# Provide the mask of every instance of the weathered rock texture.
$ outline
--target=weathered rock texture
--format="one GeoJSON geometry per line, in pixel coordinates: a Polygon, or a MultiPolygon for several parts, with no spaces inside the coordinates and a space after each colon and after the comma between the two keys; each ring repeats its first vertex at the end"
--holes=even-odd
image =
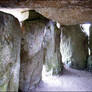
{"type": "Polygon", "coordinates": [[[60,52],[60,38],[61,30],[60,30],[57,28],[56,27],[54,23],[50,22],[49,22],[46,27],[45,30],[45,40],[44,38],[45,47],[44,60],[46,65],[47,71],[48,71],[52,70],[52,74],[61,74],[63,69],[62,58],[60,52]]]}
{"type": "Polygon", "coordinates": [[[91,14],[92,16],[92,11],[89,9],[82,8],[78,7],[74,8],[75,9],[71,8],[62,8],[64,9],[60,8],[39,8],[35,9],[35,10],[44,16],[48,18],[58,22],[62,25],[69,25],[82,24],[86,22],[92,22],[92,18],[91,14]]]}
{"type": "Polygon", "coordinates": [[[54,20],[59,22],[64,25],[68,25],[72,24],[70,25],[76,24],[88,22],[92,22],[92,0],[0,0],[0,7],[5,7],[3,8],[7,7],[10,8],[8,7],[13,8],[27,8],[31,10],[35,10],[40,13],[46,17],[54,20]]]}
{"type": "Polygon", "coordinates": [[[87,68],[89,72],[92,72],[92,56],[91,54],[88,58],[87,68]]]}
{"type": "Polygon", "coordinates": [[[87,63],[88,67],[88,70],[92,72],[92,26],[91,24],[89,31],[89,43],[90,55],[88,58],[88,65],[87,63]]]}
{"type": "Polygon", "coordinates": [[[78,69],[85,69],[87,61],[88,53],[88,37],[84,34],[86,33],[83,33],[80,27],[80,25],[74,25],[72,26],[65,26],[62,28],[61,37],[61,50],[62,58],[63,62],[71,62],[71,67],[78,69]]]}
{"type": "Polygon", "coordinates": [[[92,24],[89,29],[89,45],[90,53],[92,56],[92,24]]]}
{"type": "Polygon", "coordinates": [[[21,33],[20,35],[21,30],[20,29],[20,25],[17,19],[10,15],[2,12],[0,12],[0,90],[1,92],[5,91],[3,92],[12,91],[16,91],[16,92],[18,91],[19,83],[19,78],[20,62],[20,43],[21,39],[20,41],[21,33]]]}
{"type": "Polygon", "coordinates": [[[45,25],[44,21],[40,20],[34,20],[30,21],[32,20],[27,21],[29,20],[25,21],[24,20],[23,25],[24,30],[23,33],[21,51],[21,63],[20,78],[20,87],[19,89],[26,92],[34,87],[40,82],[42,73],[43,61],[43,48],[42,46],[44,34],[45,25]]]}

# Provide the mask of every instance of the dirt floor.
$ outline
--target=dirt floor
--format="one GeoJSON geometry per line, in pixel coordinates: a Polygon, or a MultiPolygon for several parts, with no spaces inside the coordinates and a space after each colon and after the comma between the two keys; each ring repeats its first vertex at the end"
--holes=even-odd
{"type": "Polygon", "coordinates": [[[42,92],[46,91],[44,92],[49,91],[57,91],[55,92],[62,91],[92,91],[92,73],[87,72],[85,71],[81,71],[73,69],[71,69],[67,67],[66,68],[63,75],[61,76],[52,76],[50,71],[48,74],[45,70],[45,67],[43,70],[42,80],[38,87],[32,92],[42,92]]]}

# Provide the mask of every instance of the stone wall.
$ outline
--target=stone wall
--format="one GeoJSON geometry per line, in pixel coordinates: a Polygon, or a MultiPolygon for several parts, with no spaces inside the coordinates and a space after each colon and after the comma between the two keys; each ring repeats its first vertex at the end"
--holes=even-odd
{"type": "Polygon", "coordinates": [[[20,78],[20,88],[19,88],[20,90],[24,91],[28,92],[27,91],[32,89],[33,88],[40,82],[42,75],[43,59],[43,38],[44,36],[45,22],[42,20],[37,19],[39,20],[35,20],[29,21],[31,20],[27,21],[29,20],[23,22],[23,28],[24,28],[22,40],[21,51],[21,63],[20,78]]]}
{"type": "Polygon", "coordinates": [[[92,56],[92,24],[89,29],[89,45],[90,53],[92,56]]]}
{"type": "Polygon", "coordinates": [[[60,38],[61,30],[60,30],[57,28],[56,27],[54,23],[50,21],[51,22],[47,23],[45,30],[45,35],[44,42],[45,46],[44,44],[45,48],[44,59],[46,65],[46,69],[47,71],[51,71],[52,69],[52,74],[61,74],[63,69],[62,58],[60,52],[60,38]]]}
{"type": "Polygon", "coordinates": [[[88,70],[92,72],[92,26],[91,24],[89,31],[89,43],[90,55],[88,58],[88,65],[87,63],[88,67],[88,70]]]}
{"type": "Polygon", "coordinates": [[[6,91],[4,92],[11,91],[18,91],[19,83],[19,78],[20,62],[20,50],[21,34],[20,25],[17,19],[15,18],[11,15],[1,12],[0,13],[0,91],[3,91],[1,92],[6,91]]]}
{"type": "Polygon", "coordinates": [[[70,62],[71,63],[71,67],[73,68],[80,69],[85,69],[87,64],[88,52],[88,38],[85,34],[84,32],[83,34],[82,28],[81,30],[80,25],[74,25],[72,26],[63,26],[61,30],[62,30],[61,33],[61,50],[62,58],[63,62],[68,62],[66,63],[70,62]]]}

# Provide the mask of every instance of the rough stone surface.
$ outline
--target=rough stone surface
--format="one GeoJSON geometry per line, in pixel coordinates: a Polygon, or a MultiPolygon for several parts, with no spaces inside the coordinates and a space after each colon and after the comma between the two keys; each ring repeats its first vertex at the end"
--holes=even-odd
{"type": "Polygon", "coordinates": [[[20,41],[21,34],[20,25],[17,19],[15,18],[11,15],[1,12],[0,13],[0,90],[1,92],[5,91],[3,92],[12,91],[16,91],[16,92],[18,91],[19,83],[19,78],[20,62],[20,43],[21,39],[20,41]]]}
{"type": "Polygon", "coordinates": [[[28,92],[29,90],[33,88],[40,82],[42,73],[43,61],[43,43],[42,45],[43,41],[44,33],[45,25],[44,21],[40,20],[36,20],[30,21],[26,20],[28,21],[24,21],[23,24],[24,31],[23,32],[21,51],[21,63],[20,78],[20,88],[19,88],[20,90],[28,92]]]}
{"type": "Polygon", "coordinates": [[[80,27],[80,25],[75,25],[71,26],[66,26],[62,27],[61,38],[61,50],[62,58],[63,62],[71,62],[71,66],[72,68],[81,69],[85,69],[87,61],[88,55],[88,37],[84,34],[86,33],[83,33],[80,27]]]}
{"type": "Polygon", "coordinates": [[[0,1],[0,7],[17,7],[24,8],[22,7],[26,8],[30,7],[28,8],[36,8],[40,7],[38,8],[47,7],[56,7],[54,8],[58,7],[56,8],[61,8],[68,7],[66,8],[73,7],[81,7],[88,8],[92,8],[92,4],[91,6],[92,1],[90,0],[84,0],[86,1],[78,0],[12,0],[14,1],[10,0],[4,0],[0,1]]]}
{"type": "Polygon", "coordinates": [[[92,72],[92,56],[91,54],[88,58],[87,68],[89,72],[92,72]]]}
{"type": "Polygon", "coordinates": [[[89,31],[89,43],[90,55],[88,58],[88,65],[87,63],[88,67],[87,65],[88,70],[92,72],[92,26],[91,24],[89,31]]]}
{"type": "Polygon", "coordinates": [[[60,22],[60,24],[66,25],[70,25],[83,23],[88,22],[92,22],[92,0],[0,0],[0,7],[9,8],[28,8],[30,10],[35,10],[40,13],[46,17],[56,21],[60,22]]]}
{"type": "Polygon", "coordinates": [[[55,21],[60,23],[62,25],[69,25],[82,24],[86,22],[92,22],[92,16],[91,18],[92,12],[90,9],[78,8],[73,8],[75,9],[70,8],[66,9],[68,8],[61,9],[63,8],[39,8],[35,9],[35,10],[44,16],[55,21]]]}
{"type": "Polygon", "coordinates": [[[62,58],[60,52],[60,38],[61,30],[57,29],[55,25],[53,25],[55,24],[50,21],[46,26],[45,31],[45,37],[44,41],[45,45],[44,44],[45,48],[44,59],[46,66],[46,70],[48,71],[52,70],[52,74],[61,74],[63,69],[62,58]]]}
{"type": "Polygon", "coordinates": [[[92,56],[92,24],[89,29],[89,45],[90,53],[92,56]]]}

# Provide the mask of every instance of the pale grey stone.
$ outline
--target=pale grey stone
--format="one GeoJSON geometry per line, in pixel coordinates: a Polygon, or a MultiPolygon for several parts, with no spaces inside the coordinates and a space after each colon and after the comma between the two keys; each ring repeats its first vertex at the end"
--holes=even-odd
{"type": "Polygon", "coordinates": [[[88,52],[88,38],[85,33],[84,33],[80,27],[80,25],[73,25],[71,26],[63,26],[61,32],[61,50],[62,58],[63,62],[71,62],[71,67],[78,69],[85,69],[87,64],[88,52]]]}
{"type": "Polygon", "coordinates": [[[20,48],[21,36],[21,32],[20,25],[17,19],[15,18],[11,15],[1,12],[0,13],[0,91],[3,91],[1,92],[6,91],[4,92],[11,91],[18,91],[19,83],[19,78],[20,62],[20,48]]]}

